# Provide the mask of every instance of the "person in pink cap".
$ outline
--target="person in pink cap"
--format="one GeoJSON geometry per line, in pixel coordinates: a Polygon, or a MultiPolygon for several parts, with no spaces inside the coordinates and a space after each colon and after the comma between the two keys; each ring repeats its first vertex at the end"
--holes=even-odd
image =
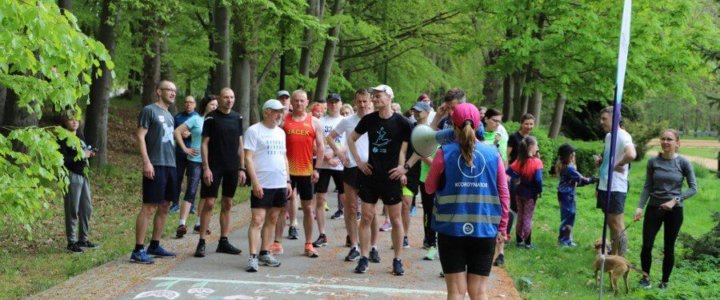
{"type": "Polygon", "coordinates": [[[474,105],[467,103],[460,103],[453,108],[450,118],[455,136],[455,141],[441,146],[434,159],[425,183],[426,192],[437,194],[434,205],[432,229],[438,233],[438,245],[441,263],[447,286],[448,299],[461,299],[468,293],[471,299],[488,299],[487,284],[492,265],[495,246],[498,241],[506,238],[506,230],[509,206],[509,194],[503,161],[495,147],[483,144],[477,139],[475,133],[480,124],[480,113],[474,105]]]}

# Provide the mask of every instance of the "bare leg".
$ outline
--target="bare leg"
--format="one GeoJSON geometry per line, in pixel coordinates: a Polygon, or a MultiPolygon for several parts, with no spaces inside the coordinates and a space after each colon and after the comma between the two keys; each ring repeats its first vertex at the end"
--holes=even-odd
{"type": "MultiPolygon", "coordinates": [[[[343,202],[344,209],[343,210],[344,216],[344,220],[347,232],[350,239],[351,245],[358,245],[358,225],[356,219],[356,214],[358,210],[356,203],[357,195],[357,191],[351,186],[345,183],[344,187],[345,197],[341,198],[343,202]]],[[[377,231],[377,228],[373,229],[377,231]]]]}
{"type": "Polygon", "coordinates": [[[412,202],[413,197],[411,196],[407,196],[403,195],[402,198],[402,206],[401,210],[402,224],[404,233],[405,233],[409,232],[409,228],[411,219],[410,217],[410,213],[412,202]]]}
{"type": "Polygon", "coordinates": [[[327,193],[317,193],[315,196],[315,212],[316,220],[318,227],[319,234],[325,234],[325,214],[324,205],[325,207],[327,193]]]}
{"type": "Polygon", "coordinates": [[[268,250],[271,243],[272,243],[273,239],[271,239],[275,225],[278,221],[279,216],[284,209],[280,208],[272,207],[274,208],[270,208],[268,217],[265,220],[262,230],[263,231],[262,235],[262,239],[261,250],[268,250]]]}
{"type": "Polygon", "coordinates": [[[169,209],[169,208],[172,203],[171,201],[165,201],[165,203],[158,205],[158,209],[155,213],[153,228],[152,240],[160,240],[163,232],[169,209]]]}
{"type": "Polygon", "coordinates": [[[303,223],[305,238],[305,243],[312,243],[313,221],[313,216],[314,202],[311,198],[310,200],[301,200],[301,204],[303,212],[303,223]]]}
{"type": "Polygon", "coordinates": [[[362,202],[362,215],[358,232],[359,232],[360,244],[360,252],[363,257],[368,257],[370,249],[370,225],[375,217],[375,204],[373,204],[362,202]]]}
{"type": "Polygon", "coordinates": [[[141,210],[138,215],[136,219],[136,244],[140,245],[144,243],[146,233],[150,217],[152,216],[156,209],[157,209],[158,205],[154,204],[142,204],[141,210]]]}
{"type": "Polygon", "coordinates": [[[221,237],[228,237],[230,230],[230,211],[232,207],[232,198],[223,196],[222,199],[222,203],[220,217],[221,237]]]}
{"type": "Polygon", "coordinates": [[[402,205],[399,203],[392,205],[386,205],[387,210],[393,227],[392,232],[392,241],[394,253],[396,258],[400,259],[403,249],[402,242],[404,235],[401,212],[402,205]]]}
{"type": "Polygon", "coordinates": [[[467,294],[467,272],[460,272],[458,273],[448,273],[444,274],[446,283],[448,296],[447,297],[448,300],[452,300],[465,299],[465,295],[467,294]]]}
{"type": "Polygon", "coordinates": [[[257,254],[259,245],[261,240],[261,228],[263,228],[263,223],[265,222],[266,208],[252,208],[252,217],[250,226],[248,228],[248,234],[249,250],[250,254],[257,254]]]}
{"type": "Polygon", "coordinates": [[[474,274],[467,274],[467,287],[471,300],[487,300],[488,298],[487,288],[488,276],[482,276],[474,274]]]}
{"type": "Polygon", "coordinates": [[[201,211],[201,224],[200,231],[199,236],[200,234],[200,239],[204,239],[206,235],[207,230],[209,226],[209,223],[212,217],[212,213],[216,199],[217,198],[206,198],[204,202],[205,202],[203,207],[201,211]]]}

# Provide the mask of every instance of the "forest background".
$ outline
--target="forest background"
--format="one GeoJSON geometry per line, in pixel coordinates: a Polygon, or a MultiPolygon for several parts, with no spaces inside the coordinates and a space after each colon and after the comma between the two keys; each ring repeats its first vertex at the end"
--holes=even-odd
{"type": "MultiPolygon", "coordinates": [[[[52,214],[49,209],[66,188],[66,173],[57,150],[57,138],[78,141],[53,125],[58,112],[71,106],[81,114],[85,141],[101,150],[90,164],[103,170],[115,163],[107,141],[112,135],[114,107],[130,108],[136,111],[154,100],[154,87],[160,79],[172,80],[178,88],[178,100],[171,110],[176,111],[187,94],[200,98],[228,86],[235,90],[237,98],[234,109],[244,115],[247,125],[258,121],[258,103],[274,97],[277,90],[306,89],[312,100],[323,99],[332,91],[351,101],[354,90],[384,83],[391,85],[404,111],[424,92],[439,106],[443,93],[454,86],[464,89],[472,103],[502,110],[506,121],[516,121],[525,111],[535,114],[548,137],[592,141],[603,135],[596,120],[599,109],[612,102],[622,1],[502,0],[498,1],[436,0],[383,1],[313,0],[12,0],[0,2],[0,187],[0,228],[29,241],[52,214]]],[[[640,146],[663,127],[679,128],[687,136],[718,138],[720,118],[720,0],[643,0],[634,1],[623,113],[640,146]]]]}

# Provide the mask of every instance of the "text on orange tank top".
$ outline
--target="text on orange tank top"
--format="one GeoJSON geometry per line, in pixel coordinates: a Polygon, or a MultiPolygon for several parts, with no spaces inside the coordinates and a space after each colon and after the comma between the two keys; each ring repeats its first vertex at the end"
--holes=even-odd
{"type": "Polygon", "coordinates": [[[316,133],[313,127],[312,115],[308,113],[303,121],[296,121],[292,119],[292,114],[287,114],[283,125],[283,129],[286,134],[286,140],[287,154],[289,166],[289,173],[293,176],[311,176],[313,169],[313,152],[313,145],[316,133]]]}

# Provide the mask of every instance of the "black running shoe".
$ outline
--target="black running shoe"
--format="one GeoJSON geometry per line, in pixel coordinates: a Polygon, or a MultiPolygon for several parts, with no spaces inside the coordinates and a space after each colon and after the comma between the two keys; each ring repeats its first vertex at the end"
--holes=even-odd
{"type": "Polygon", "coordinates": [[[241,250],[235,247],[229,243],[230,242],[226,240],[224,241],[220,241],[216,250],[216,252],[221,253],[225,253],[235,255],[241,254],[242,252],[241,250]]]}
{"type": "Polygon", "coordinates": [[[504,256],[503,254],[499,254],[495,260],[493,264],[494,266],[498,266],[499,267],[504,265],[504,256]]]}
{"type": "Polygon", "coordinates": [[[318,248],[326,246],[328,242],[325,234],[321,234],[318,239],[314,242],[313,243],[313,247],[318,248]]]}
{"type": "Polygon", "coordinates": [[[344,219],[344,215],[343,210],[337,210],[331,217],[331,219],[344,219]]]}
{"type": "Polygon", "coordinates": [[[79,247],[84,248],[96,248],[98,245],[91,242],[92,241],[86,240],[84,241],[80,241],[76,243],[79,247]]]}
{"type": "Polygon", "coordinates": [[[200,257],[198,258],[205,257],[205,251],[206,247],[204,243],[199,243],[197,246],[196,250],[194,254],[195,257],[200,257]]]}
{"type": "Polygon", "coordinates": [[[73,242],[75,243],[69,243],[67,246],[67,250],[73,253],[82,253],[84,252],[82,248],[79,246],[77,242],[73,242]]]}
{"type": "Polygon", "coordinates": [[[357,267],[355,268],[355,272],[358,273],[366,273],[369,267],[368,258],[364,257],[361,257],[359,260],[357,267]]]}
{"type": "Polygon", "coordinates": [[[402,276],[404,273],[403,265],[401,260],[397,258],[394,258],[393,261],[393,269],[392,273],[397,276],[402,276]]]}
{"type": "Polygon", "coordinates": [[[370,256],[369,259],[370,261],[376,263],[380,263],[381,259],[379,255],[379,251],[375,248],[371,248],[369,255],[370,256]]]}
{"type": "Polygon", "coordinates": [[[298,238],[298,231],[296,227],[294,226],[290,226],[288,230],[288,239],[295,240],[299,239],[298,238]]]}

